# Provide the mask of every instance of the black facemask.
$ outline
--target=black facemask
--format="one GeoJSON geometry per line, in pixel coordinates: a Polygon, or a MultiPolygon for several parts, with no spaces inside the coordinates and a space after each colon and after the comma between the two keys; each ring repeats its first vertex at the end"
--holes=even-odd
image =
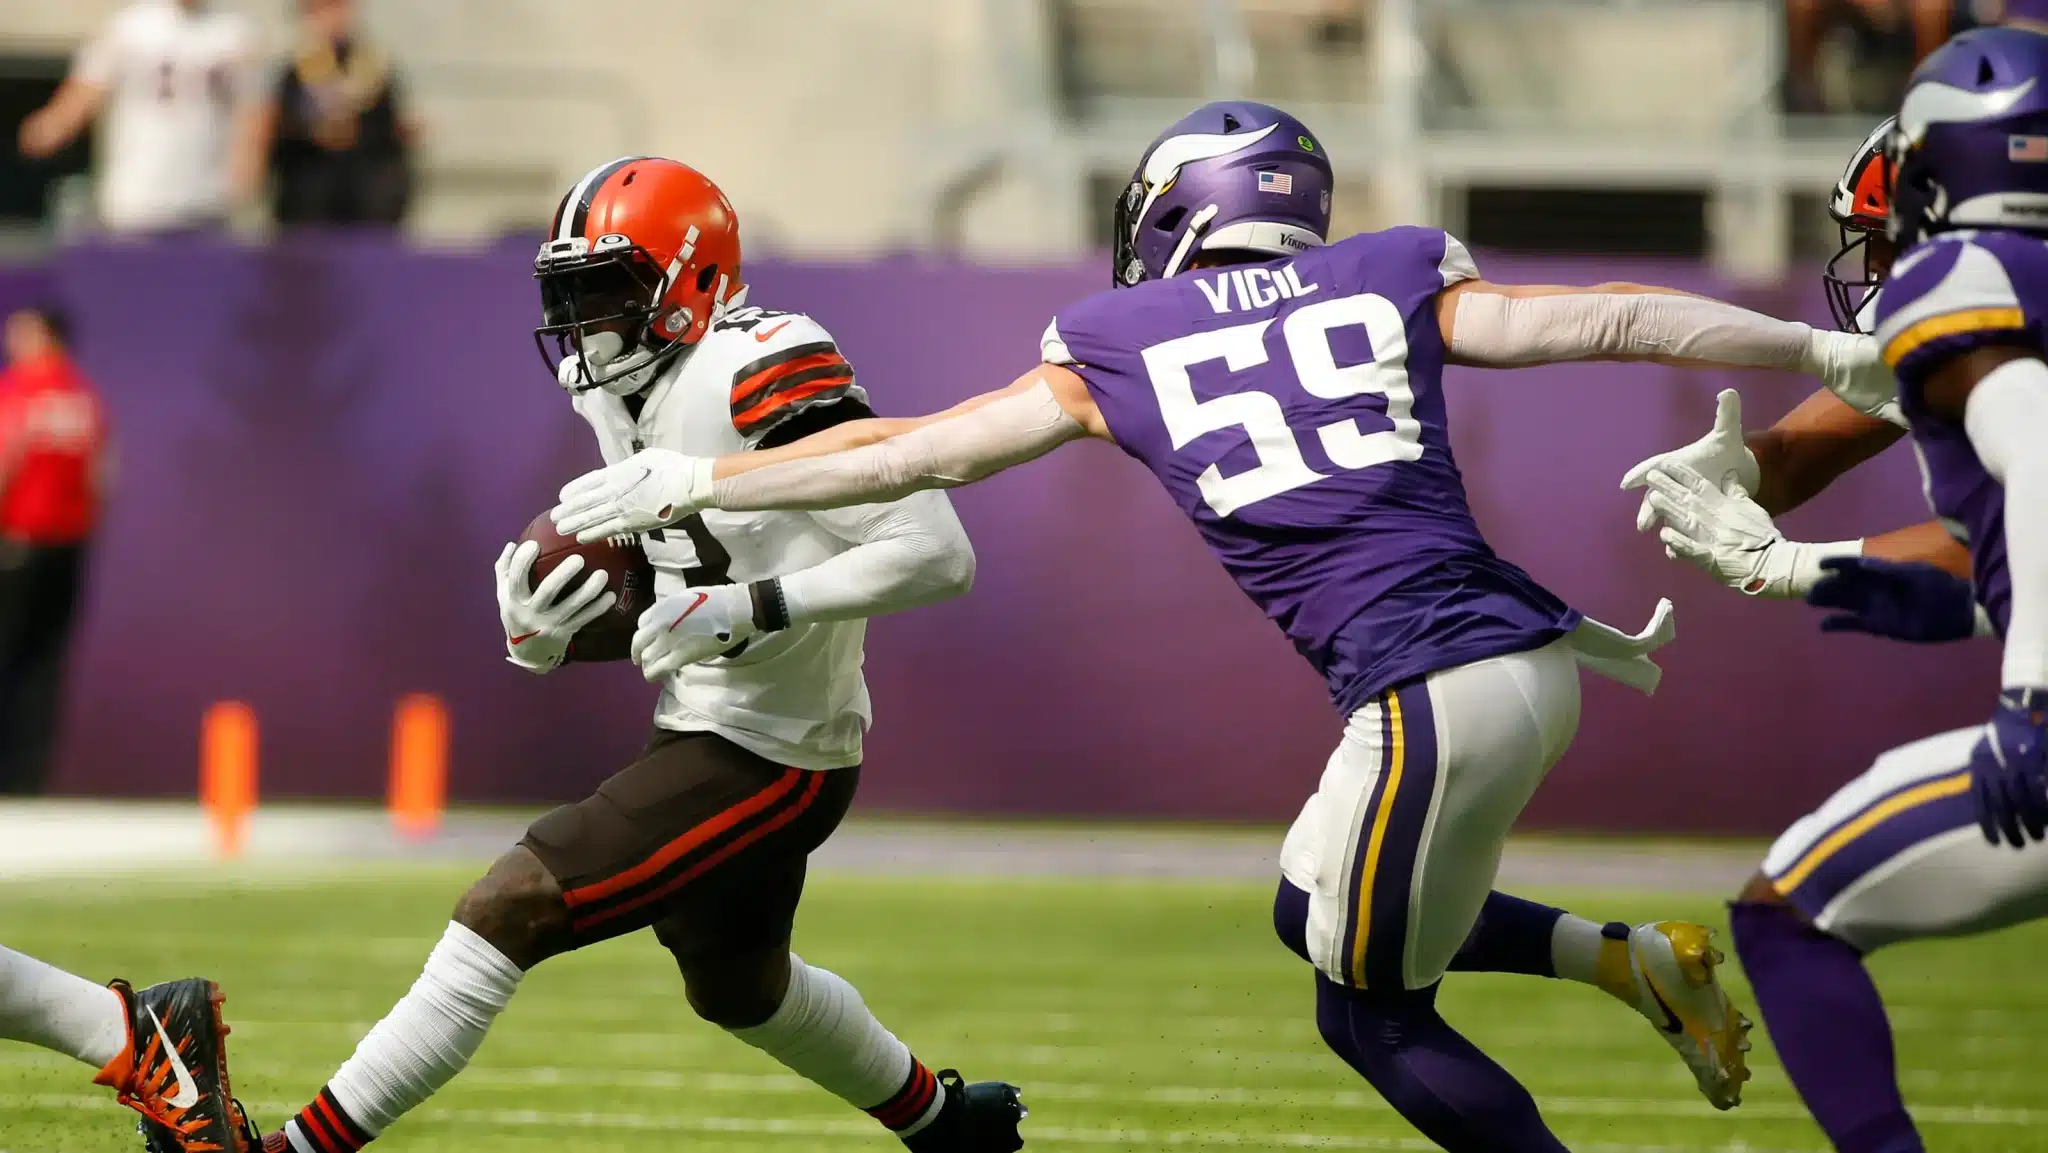
{"type": "MultiPolygon", "coordinates": [[[[649,327],[655,319],[654,303],[661,288],[661,275],[644,256],[635,251],[608,254],[582,262],[536,271],[542,298],[542,324],[535,331],[536,348],[553,373],[569,355],[582,355],[587,337],[602,332],[616,333],[628,349],[649,344],[649,327]]],[[[604,382],[587,364],[584,370],[590,387],[604,382]]]]}
{"type": "Polygon", "coordinates": [[[1112,286],[1120,288],[1134,286],[1146,278],[1145,270],[1136,250],[1136,238],[1139,219],[1145,200],[1146,189],[1142,181],[1133,180],[1119,196],[1113,216],[1114,244],[1112,258],[1112,286]]]}
{"type": "Polygon", "coordinates": [[[1857,229],[1844,225],[1840,229],[1842,246],[1824,268],[1823,280],[1831,313],[1839,330],[1862,334],[1860,315],[1868,301],[1882,283],[1890,262],[1891,245],[1882,233],[1857,229]]]}

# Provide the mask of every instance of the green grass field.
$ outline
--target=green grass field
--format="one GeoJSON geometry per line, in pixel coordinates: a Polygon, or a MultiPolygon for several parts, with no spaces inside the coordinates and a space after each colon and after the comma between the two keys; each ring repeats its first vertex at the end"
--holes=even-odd
{"type": "MultiPolygon", "coordinates": [[[[1315,1037],[1306,969],[1271,938],[1266,885],[1155,882],[921,881],[828,877],[815,881],[799,926],[799,951],[850,979],[927,1062],[1021,1083],[1033,1110],[1026,1132],[1034,1148],[1429,1149],[1315,1037]]],[[[227,986],[238,1092],[268,1127],[302,1104],[415,976],[469,870],[397,869],[293,883],[182,880],[36,883],[0,887],[0,941],[86,974],[148,981],[204,972],[227,986]]],[[[465,1076],[390,1132],[377,1149],[635,1153],[684,1149],[852,1151],[896,1148],[873,1124],[690,1015],[667,956],[644,935],[551,962],[534,973],[465,1076]]],[[[1575,1150],[1815,1150],[1823,1148],[1760,1038],[1750,1101],[1734,1115],[1715,1115],[1641,1019],[1595,992],[1553,981],[1457,975],[1446,984],[1445,1013],[1530,1084],[1557,1130],[1575,1150]]],[[[1900,1032],[1906,1086],[1934,1149],[2007,1153],[2048,1149],[2042,1075],[2048,999],[2040,968],[2048,927],[2034,926],[1978,941],[1903,947],[1877,962],[1900,1032]]],[[[8,1153],[94,1153],[138,1148],[127,1119],[77,1065],[26,1047],[0,1048],[0,1149],[8,1153]]],[[[1717,902],[1596,894],[1550,894],[1588,915],[1633,920],[1678,915],[1723,923],[1717,902]]]]}

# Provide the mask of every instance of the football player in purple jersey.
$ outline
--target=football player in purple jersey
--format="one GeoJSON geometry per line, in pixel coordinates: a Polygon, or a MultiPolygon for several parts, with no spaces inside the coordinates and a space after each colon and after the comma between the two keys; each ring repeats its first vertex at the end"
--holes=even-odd
{"type": "MultiPolygon", "coordinates": [[[[2012,0],[2005,27],[1978,29],[1950,41],[1917,69],[1886,147],[1894,175],[1887,234],[1900,252],[1876,298],[1874,322],[1923,473],[1927,498],[1949,543],[1926,542],[1918,564],[1851,556],[1832,560],[1808,599],[1842,611],[1822,625],[1928,642],[1988,632],[2003,639],[2002,691],[1989,722],[1895,748],[1781,837],[1731,913],[1734,937],[1787,1073],[1836,1149],[1861,1153],[1918,1153],[1924,1146],[1901,1099],[1886,1009],[1862,962],[1868,952],[1897,941],[1979,933],[2048,915],[2048,795],[2048,452],[2048,370],[2040,338],[2048,309],[2048,9],[2044,0],[2012,0]],[[1960,553],[1966,577],[1949,572],[1960,553]]],[[[1663,480],[1652,477],[1656,516],[1698,550],[1734,552],[1703,523],[1761,515],[1739,489],[1731,494],[1687,469],[1663,480]]]]}
{"type": "MultiPolygon", "coordinates": [[[[1883,387],[1873,340],[1774,319],[1712,300],[1640,285],[1510,286],[1485,282],[1463,244],[1439,230],[1406,226],[1329,243],[1331,170],[1320,141],[1297,119],[1265,105],[1228,101],[1199,108],[1156,139],[1118,200],[1112,289],[1062,309],[1043,334],[1039,363],[1008,386],[927,418],[854,422],[782,448],[713,460],[650,450],[570,483],[554,513],[557,529],[587,539],[653,529],[700,509],[825,508],[971,482],[1081,439],[1109,440],[1152,471],[1242,588],[1324,677],[1347,730],[1285,841],[1274,916],[1281,938],[1316,969],[1318,1024],[1326,1041],[1428,1138],[1457,1153],[1551,1153],[1562,1148],[1525,1089],[1437,1015],[1434,990],[1447,970],[1517,971],[1600,986],[1650,1019],[1719,1108],[1737,1105],[1745,1078],[1746,1023],[1719,987],[1707,929],[1687,923],[1603,924],[1491,890],[1508,829],[1577,729],[1580,666],[1649,691],[1658,673],[1648,654],[1671,637],[1668,604],[1635,636],[1588,620],[1486,545],[1471,517],[1445,429],[1444,365],[1499,367],[1594,359],[1786,369],[1816,374],[1837,393],[1883,387]]],[[[707,660],[776,619],[777,592],[758,588],[754,610],[649,615],[633,644],[642,663],[707,660]]]]}

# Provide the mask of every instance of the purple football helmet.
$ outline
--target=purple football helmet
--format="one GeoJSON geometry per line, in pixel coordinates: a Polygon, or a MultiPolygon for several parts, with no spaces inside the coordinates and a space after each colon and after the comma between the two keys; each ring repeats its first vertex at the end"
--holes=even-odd
{"type": "Polygon", "coordinates": [[[1895,174],[1888,233],[1901,249],[1936,231],[1975,227],[2048,231],[2048,34],[2023,28],[1981,27],[1956,36],[1924,60],[1912,75],[1890,146],[1895,174]]]}
{"type": "Polygon", "coordinates": [[[1320,143],[1300,121],[1276,108],[1252,102],[1230,101],[1206,104],[1170,127],[1150,144],[1116,206],[1113,284],[1122,288],[1180,273],[1199,250],[1235,250],[1280,257],[1325,244],[1329,234],[1332,170],[1320,143]]]}

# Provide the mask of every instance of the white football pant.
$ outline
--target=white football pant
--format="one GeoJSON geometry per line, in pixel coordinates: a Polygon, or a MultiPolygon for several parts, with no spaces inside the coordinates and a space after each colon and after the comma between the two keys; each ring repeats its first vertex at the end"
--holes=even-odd
{"type": "Polygon", "coordinates": [[[1538,649],[1443,670],[1388,691],[1354,712],[1314,794],[1287,834],[1280,861],[1285,878],[1310,894],[1306,939],[1310,957],[1323,974],[1346,986],[1389,990],[1424,988],[1440,979],[1469,934],[1494,883],[1505,839],[1535,789],[1569,746],[1580,719],[1580,673],[1568,639],[1538,649]]]}

